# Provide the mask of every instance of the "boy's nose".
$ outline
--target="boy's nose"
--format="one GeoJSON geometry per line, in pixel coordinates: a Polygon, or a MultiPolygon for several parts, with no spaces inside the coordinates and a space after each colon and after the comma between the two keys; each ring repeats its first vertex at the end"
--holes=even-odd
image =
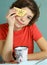
{"type": "Polygon", "coordinates": [[[24,22],[24,20],[25,19],[21,18],[21,21],[24,22]]]}

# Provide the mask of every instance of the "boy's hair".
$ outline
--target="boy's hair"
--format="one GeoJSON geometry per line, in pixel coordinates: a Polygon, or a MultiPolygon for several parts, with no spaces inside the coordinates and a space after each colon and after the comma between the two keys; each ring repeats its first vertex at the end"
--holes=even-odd
{"type": "Polygon", "coordinates": [[[30,25],[37,21],[40,13],[39,11],[39,7],[38,6],[34,0],[19,0],[15,1],[11,6],[10,9],[14,7],[22,8],[27,7],[34,13],[34,16],[31,20],[29,24],[30,25]]]}

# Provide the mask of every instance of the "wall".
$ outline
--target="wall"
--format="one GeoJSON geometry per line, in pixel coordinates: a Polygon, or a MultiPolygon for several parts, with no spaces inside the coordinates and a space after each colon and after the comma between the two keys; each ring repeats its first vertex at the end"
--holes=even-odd
{"type": "MultiPolygon", "coordinates": [[[[35,0],[37,3],[39,7],[40,5],[40,16],[38,22],[36,23],[42,34],[47,41],[47,28],[46,30],[47,26],[47,0],[35,0]]],[[[35,43],[35,47],[34,51],[40,51],[38,48],[38,47],[35,43]]],[[[42,42],[42,44],[43,44],[43,43],[42,42]]]]}

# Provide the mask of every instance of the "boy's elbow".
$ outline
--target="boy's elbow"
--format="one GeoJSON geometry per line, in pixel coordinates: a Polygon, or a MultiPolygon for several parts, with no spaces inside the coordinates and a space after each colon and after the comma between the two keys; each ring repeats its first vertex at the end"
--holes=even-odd
{"type": "Polygon", "coordinates": [[[6,62],[11,62],[9,61],[13,60],[12,54],[8,53],[4,54],[2,54],[2,59],[6,62]]]}
{"type": "Polygon", "coordinates": [[[46,57],[47,55],[47,50],[45,51],[46,53],[46,57]]]}
{"type": "Polygon", "coordinates": [[[47,49],[44,50],[47,55],[47,49]]]}
{"type": "Polygon", "coordinates": [[[9,61],[7,57],[5,57],[7,56],[2,54],[2,59],[6,62],[8,62],[9,61]]]}
{"type": "Polygon", "coordinates": [[[44,52],[46,59],[47,57],[47,50],[45,50],[44,52]]]}
{"type": "Polygon", "coordinates": [[[2,56],[1,54],[2,58],[5,62],[9,62],[10,60],[10,59],[7,54],[2,54],[2,56]]]}

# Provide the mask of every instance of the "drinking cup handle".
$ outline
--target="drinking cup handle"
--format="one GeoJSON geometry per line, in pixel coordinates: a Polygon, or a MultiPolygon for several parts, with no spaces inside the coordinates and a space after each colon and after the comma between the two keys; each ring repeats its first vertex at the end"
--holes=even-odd
{"type": "Polygon", "coordinates": [[[15,60],[16,60],[15,53],[13,51],[12,55],[14,59],[15,60]]]}

